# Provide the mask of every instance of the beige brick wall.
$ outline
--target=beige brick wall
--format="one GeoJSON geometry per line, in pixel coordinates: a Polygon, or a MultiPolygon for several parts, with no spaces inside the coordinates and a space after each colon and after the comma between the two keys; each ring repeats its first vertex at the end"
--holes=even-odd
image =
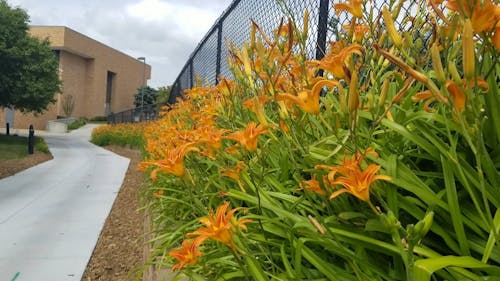
{"type": "Polygon", "coordinates": [[[69,95],[73,97],[75,107],[71,117],[86,117],[85,107],[86,103],[85,94],[87,91],[87,84],[86,77],[88,60],[84,58],[65,51],[60,51],[60,63],[63,67],[61,73],[62,87],[62,95],[59,95],[60,103],[60,107],[57,115],[64,116],[63,104],[64,96],[69,95]]]}
{"type": "MultiPolygon", "coordinates": [[[[54,119],[59,115],[64,115],[62,108],[62,95],[66,95],[72,95],[75,102],[75,108],[71,117],[82,117],[89,118],[105,115],[106,105],[107,76],[108,71],[114,73],[111,101],[111,112],[119,112],[133,107],[133,97],[137,90],[143,83],[143,62],[136,59],[66,27],[55,27],[33,26],[30,30],[31,35],[40,38],[49,38],[52,48],[60,51],[60,72],[62,83],[62,94],[56,94],[57,102],[49,107],[46,113],[37,116],[16,112],[14,124],[15,128],[25,128],[31,124],[37,129],[44,129],[48,120],[54,119]]],[[[4,127],[5,121],[5,110],[0,110],[0,127],[4,127]]],[[[151,73],[151,67],[146,65],[145,73],[146,79],[150,79],[151,73]]]]}

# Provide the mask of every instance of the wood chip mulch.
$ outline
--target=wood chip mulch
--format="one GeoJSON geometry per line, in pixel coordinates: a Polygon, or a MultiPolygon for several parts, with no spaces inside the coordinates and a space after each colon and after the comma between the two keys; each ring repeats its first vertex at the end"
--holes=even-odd
{"type": "Polygon", "coordinates": [[[23,158],[19,159],[0,160],[0,179],[10,176],[36,165],[40,164],[53,158],[53,156],[49,153],[44,153],[39,151],[35,151],[35,153],[27,156],[23,158]]]}

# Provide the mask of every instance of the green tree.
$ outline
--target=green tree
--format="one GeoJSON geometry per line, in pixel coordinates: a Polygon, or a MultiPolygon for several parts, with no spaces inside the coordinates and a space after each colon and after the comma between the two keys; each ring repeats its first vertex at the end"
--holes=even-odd
{"type": "Polygon", "coordinates": [[[144,87],[140,87],[134,97],[134,104],[136,108],[140,108],[142,105],[146,106],[155,104],[157,99],[157,91],[154,89],[148,86],[144,87]]]}
{"type": "Polygon", "coordinates": [[[172,89],[172,86],[171,85],[167,86],[160,87],[157,89],[156,108],[156,112],[160,112],[162,107],[166,105],[169,99],[170,94],[172,89]]]}
{"type": "Polygon", "coordinates": [[[24,112],[31,112],[40,113],[46,110],[49,104],[54,102],[54,94],[60,90],[60,81],[58,75],[58,61],[47,40],[41,41],[33,37],[28,34],[28,28],[29,17],[25,11],[19,8],[11,8],[5,0],[0,0],[0,107],[11,107],[24,112]]]}
{"type": "Polygon", "coordinates": [[[172,88],[172,86],[171,85],[167,86],[159,87],[157,90],[157,97],[156,102],[162,104],[166,104],[168,101],[172,88]]]}

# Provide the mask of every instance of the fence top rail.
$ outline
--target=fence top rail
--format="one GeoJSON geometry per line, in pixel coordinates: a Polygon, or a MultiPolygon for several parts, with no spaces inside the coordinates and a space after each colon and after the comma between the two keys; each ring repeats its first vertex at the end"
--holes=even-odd
{"type": "Polygon", "coordinates": [[[189,66],[194,57],[203,46],[213,33],[219,29],[221,24],[228,15],[233,11],[235,7],[237,7],[241,0],[233,0],[229,6],[229,7],[224,10],[220,16],[219,16],[211,27],[200,41],[195,48],[190,54],[186,62],[179,73],[175,80],[173,84],[175,84],[180,78],[184,72],[189,66]]]}
{"type": "MultiPolygon", "coordinates": [[[[254,20],[268,34],[277,27],[276,20],[288,16],[297,20],[298,25],[302,25],[300,15],[307,9],[309,13],[309,30],[306,46],[308,54],[311,58],[320,59],[326,52],[327,41],[338,40],[339,31],[348,19],[348,15],[335,13],[334,4],[345,0],[233,0],[226,10],[219,16],[191,53],[172,85],[172,91],[168,101],[172,105],[178,98],[183,96],[183,90],[194,87],[197,76],[211,84],[217,84],[217,77],[231,75],[230,70],[223,56],[228,54],[228,48],[225,44],[225,40],[232,42],[239,47],[247,39],[251,25],[245,26],[250,19],[254,20]]],[[[407,2],[402,6],[403,12],[399,15],[403,17],[410,16],[416,5],[422,5],[422,1],[412,0],[407,2]]],[[[383,5],[388,5],[391,0],[381,0],[368,5],[372,5],[376,10],[380,10],[383,5]]],[[[396,22],[402,22],[399,17],[396,22]]]]}

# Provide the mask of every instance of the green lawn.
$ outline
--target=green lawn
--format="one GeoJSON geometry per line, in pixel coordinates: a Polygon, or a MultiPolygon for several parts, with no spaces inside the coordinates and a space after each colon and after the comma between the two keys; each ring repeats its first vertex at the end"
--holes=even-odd
{"type": "MultiPolygon", "coordinates": [[[[28,139],[27,137],[0,135],[0,159],[4,160],[13,159],[17,159],[25,157],[28,155],[28,139]]],[[[48,148],[43,139],[39,137],[35,137],[35,150],[43,152],[48,153],[48,148]]]]}

